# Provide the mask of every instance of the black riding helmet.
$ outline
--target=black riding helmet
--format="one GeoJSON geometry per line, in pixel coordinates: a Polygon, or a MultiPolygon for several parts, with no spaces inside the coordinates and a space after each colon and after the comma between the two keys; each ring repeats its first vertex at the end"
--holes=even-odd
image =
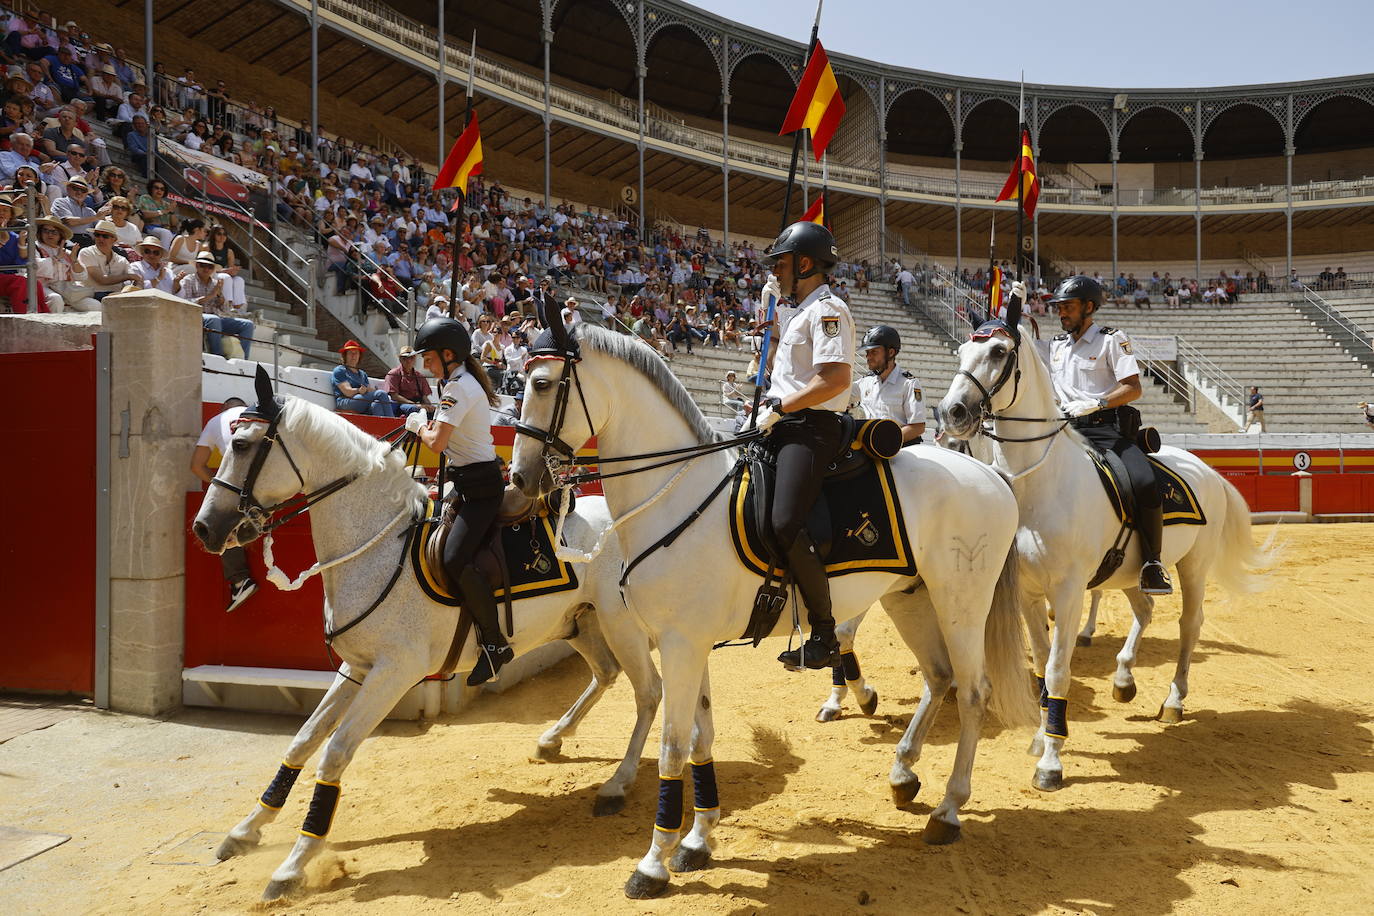
{"type": "Polygon", "coordinates": [[[1100,309],[1103,303],[1103,292],[1100,284],[1095,279],[1080,275],[1065,279],[1058,286],[1047,303],[1054,304],[1068,300],[1077,299],[1094,304],[1094,310],[1100,309]]]}
{"type": "Polygon", "coordinates": [[[451,349],[461,361],[471,350],[471,337],[466,328],[457,320],[449,318],[433,318],[423,323],[417,331],[414,348],[417,353],[429,350],[451,349]]]}
{"type": "Polygon", "coordinates": [[[879,347],[900,351],[901,347],[901,340],[898,331],[890,326],[878,325],[869,329],[865,334],[858,350],[862,352],[879,347]]]}
{"type": "Polygon", "coordinates": [[[764,252],[764,260],[770,265],[776,262],[779,256],[790,253],[811,258],[815,266],[812,271],[797,274],[797,279],[804,279],[819,271],[824,271],[833,267],[839,260],[836,242],[831,232],[820,224],[808,221],[800,221],[787,226],[764,252]]]}

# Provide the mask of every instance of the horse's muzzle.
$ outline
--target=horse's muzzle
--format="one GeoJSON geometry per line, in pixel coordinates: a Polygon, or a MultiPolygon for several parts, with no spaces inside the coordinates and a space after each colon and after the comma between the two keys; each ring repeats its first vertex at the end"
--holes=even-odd
{"type": "Polygon", "coordinates": [[[941,413],[944,423],[944,429],[950,434],[959,439],[968,439],[978,427],[978,414],[968,409],[959,399],[941,404],[941,413]]]}
{"type": "Polygon", "coordinates": [[[547,494],[553,488],[553,477],[546,468],[539,475],[527,475],[521,472],[513,470],[510,477],[511,484],[523,493],[527,498],[536,499],[547,494]]]}

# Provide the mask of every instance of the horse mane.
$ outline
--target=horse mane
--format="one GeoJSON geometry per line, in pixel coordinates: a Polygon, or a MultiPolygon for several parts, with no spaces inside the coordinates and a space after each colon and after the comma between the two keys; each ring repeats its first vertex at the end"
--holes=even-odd
{"type": "Polygon", "coordinates": [[[626,335],[597,326],[582,323],[577,326],[577,342],[586,348],[618,359],[632,366],[653,383],[688,424],[700,443],[704,444],[718,441],[719,437],[679,379],[670,371],[660,355],[633,335],[626,335]]]}
{"type": "Polygon", "coordinates": [[[292,453],[304,472],[328,466],[320,476],[355,476],[359,478],[377,474],[385,495],[399,502],[408,502],[417,513],[425,506],[425,489],[407,473],[404,452],[369,435],[331,411],[299,398],[287,397],[283,407],[282,430],[298,436],[306,443],[306,448],[292,453]]]}

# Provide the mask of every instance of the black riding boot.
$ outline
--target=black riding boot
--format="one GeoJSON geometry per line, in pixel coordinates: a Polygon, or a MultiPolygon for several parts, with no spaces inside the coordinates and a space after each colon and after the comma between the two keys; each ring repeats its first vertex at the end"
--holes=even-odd
{"type": "Polygon", "coordinates": [[[807,607],[807,616],[811,631],[810,637],[798,648],[783,652],[777,658],[785,667],[817,669],[830,668],[840,663],[839,649],[832,612],[829,586],[823,563],[807,533],[804,529],[797,537],[788,555],[789,569],[807,607]]]}
{"type": "Polygon", "coordinates": [[[1153,595],[1167,595],[1173,592],[1172,584],[1165,568],[1160,561],[1163,528],[1162,507],[1141,507],[1137,506],[1138,522],[1137,527],[1144,562],[1140,573],[1139,586],[1143,593],[1153,595]]]}
{"type": "Polygon", "coordinates": [[[466,566],[459,578],[458,585],[465,606],[475,621],[478,632],[479,656],[476,665],[467,680],[468,686],[477,686],[493,678],[504,664],[513,659],[514,652],[507,642],[500,626],[496,601],[486,580],[474,566],[466,566]]]}

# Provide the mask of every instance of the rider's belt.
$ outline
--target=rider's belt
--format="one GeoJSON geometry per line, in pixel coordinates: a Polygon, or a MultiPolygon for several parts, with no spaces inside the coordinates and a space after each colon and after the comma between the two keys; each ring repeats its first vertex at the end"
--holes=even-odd
{"type": "Polygon", "coordinates": [[[499,498],[503,493],[505,486],[499,458],[491,461],[477,462],[461,466],[450,466],[447,470],[448,477],[454,484],[454,491],[460,494],[466,499],[476,499],[499,498]]]}
{"type": "Polygon", "coordinates": [[[1105,408],[1084,416],[1072,418],[1069,422],[1072,427],[1077,429],[1097,427],[1109,425],[1116,425],[1117,419],[1117,411],[1112,408],[1105,408]]]}

